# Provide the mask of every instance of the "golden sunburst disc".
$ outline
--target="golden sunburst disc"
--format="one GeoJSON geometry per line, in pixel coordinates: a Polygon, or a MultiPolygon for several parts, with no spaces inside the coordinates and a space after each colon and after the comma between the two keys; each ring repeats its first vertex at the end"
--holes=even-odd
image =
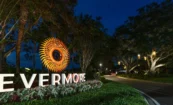
{"type": "Polygon", "coordinates": [[[67,66],[69,62],[69,53],[67,48],[64,44],[63,42],[56,38],[50,38],[46,40],[41,44],[40,51],[40,56],[42,61],[46,68],[48,68],[48,70],[50,70],[54,72],[60,72],[64,70],[67,66]],[[58,52],[59,57],[57,58],[59,59],[55,59],[54,54],[56,52],[58,52]]]}

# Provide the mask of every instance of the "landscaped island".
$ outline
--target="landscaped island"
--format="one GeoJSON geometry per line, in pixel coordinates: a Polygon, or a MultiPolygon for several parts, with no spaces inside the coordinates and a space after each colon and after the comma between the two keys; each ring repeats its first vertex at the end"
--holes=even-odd
{"type": "Polygon", "coordinates": [[[73,94],[68,94],[68,96],[61,97],[63,96],[61,95],[60,95],[56,98],[51,98],[43,100],[34,100],[30,101],[30,100],[23,102],[19,102],[9,103],[6,105],[147,105],[142,96],[134,89],[130,87],[129,86],[114,82],[107,81],[107,82],[103,84],[101,88],[96,88],[89,91],[87,90],[84,92],[80,92],[73,94]]]}

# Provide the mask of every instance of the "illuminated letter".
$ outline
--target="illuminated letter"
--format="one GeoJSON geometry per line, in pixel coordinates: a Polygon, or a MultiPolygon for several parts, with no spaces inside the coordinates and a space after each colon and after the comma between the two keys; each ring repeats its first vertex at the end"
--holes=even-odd
{"type": "Polygon", "coordinates": [[[80,75],[80,82],[85,82],[85,73],[78,74],[80,75]]]}
{"type": "Polygon", "coordinates": [[[14,77],[14,74],[0,74],[0,92],[5,92],[14,91],[14,88],[4,89],[3,86],[4,88],[4,84],[13,84],[13,81],[4,81],[4,77],[14,77]]]}
{"type": "Polygon", "coordinates": [[[49,74],[39,74],[39,86],[42,86],[43,87],[47,85],[43,85],[43,83],[49,81],[48,79],[44,79],[43,77],[45,76],[49,76],[49,74]]]}
{"type": "Polygon", "coordinates": [[[30,83],[28,83],[24,74],[20,74],[22,80],[25,86],[25,88],[31,88],[32,85],[37,74],[33,74],[29,82],[30,83]]]}
{"type": "Polygon", "coordinates": [[[72,83],[72,74],[68,74],[68,76],[67,78],[65,74],[62,74],[62,84],[65,84],[66,81],[67,84],[72,83]]]}
{"type": "Polygon", "coordinates": [[[57,83],[59,86],[60,82],[60,75],[58,74],[52,74],[51,84],[54,85],[57,83]],[[58,79],[56,81],[56,76],[58,79]]]}
{"type": "Polygon", "coordinates": [[[79,81],[79,75],[76,73],[74,73],[73,76],[73,81],[74,83],[78,83],[79,81]]]}

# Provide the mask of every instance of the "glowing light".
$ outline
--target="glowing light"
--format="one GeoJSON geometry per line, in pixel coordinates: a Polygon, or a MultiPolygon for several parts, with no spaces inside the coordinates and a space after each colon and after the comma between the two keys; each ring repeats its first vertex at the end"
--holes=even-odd
{"type": "Polygon", "coordinates": [[[125,65],[124,67],[125,71],[127,68],[125,65]]]}
{"type": "Polygon", "coordinates": [[[141,55],[140,54],[137,55],[138,57],[139,60],[141,57],[141,55]]]}
{"type": "Polygon", "coordinates": [[[152,51],[152,56],[156,56],[156,51],[152,51]]]}
{"type": "Polygon", "coordinates": [[[145,55],[144,58],[145,62],[147,59],[147,57],[145,55]]]}
{"type": "Polygon", "coordinates": [[[31,69],[29,68],[25,68],[25,70],[29,71],[31,69]]]}
{"type": "Polygon", "coordinates": [[[121,65],[121,63],[122,62],[118,61],[118,65],[121,65]]]}
{"type": "Polygon", "coordinates": [[[102,67],[102,63],[98,64],[101,66],[99,67],[102,67]]]}
{"type": "Polygon", "coordinates": [[[60,72],[66,68],[69,62],[69,53],[66,47],[63,42],[62,43],[59,39],[55,38],[50,38],[46,40],[42,43],[42,44],[40,48],[40,53],[41,59],[44,65],[50,70],[56,72],[60,72]],[[54,54],[54,53],[58,53],[59,55],[58,59],[55,59],[54,54]]]}

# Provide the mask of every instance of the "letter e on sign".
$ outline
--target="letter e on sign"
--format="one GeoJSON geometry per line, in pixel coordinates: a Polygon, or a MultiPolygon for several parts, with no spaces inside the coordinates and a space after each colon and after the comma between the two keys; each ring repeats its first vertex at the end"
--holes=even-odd
{"type": "Polygon", "coordinates": [[[14,77],[14,74],[0,74],[0,92],[7,92],[14,91],[14,88],[12,88],[4,89],[4,85],[7,84],[13,84],[13,81],[4,81],[4,78],[7,77],[14,77]]]}

